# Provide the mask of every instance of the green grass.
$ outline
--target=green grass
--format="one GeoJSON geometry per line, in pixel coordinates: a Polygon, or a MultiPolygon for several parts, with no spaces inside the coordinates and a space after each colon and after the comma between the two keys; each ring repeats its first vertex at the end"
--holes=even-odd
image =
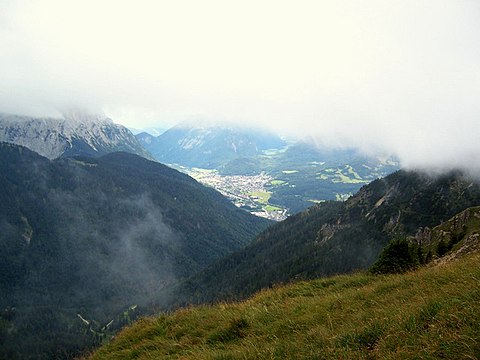
{"type": "Polygon", "coordinates": [[[346,165],[344,169],[336,168],[327,168],[322,171],[317,173],[317,179],[322,180],[330,180],[334,183],[355,184],[367,183],[368,181],[361,178],[353,169],[350,165],[346,165]]]}
{"type": "Polygon", "coordinates": [[[271,192],[263,191],[256,191],[248,194],[250,196],[257,197],[258,199],[258,203],[262,204],[267,205],[269,200],[271,196],[271,192]]]}
{"type": "Polygon", "coordinates": [[[96,351],[90,359],[321,359],[475,359],[480,357],[480,255],[471,255],[466,258],[439,266],[423,268],[415,272],[399,275],[377,276],[361,273],[297,283],[260,292],[252,298],[242,303],[195,307],[179,310],[171,314],[144,319],[125,329],[109,344],[96,351]]]}
{"type": "Polygon", "coordinates": [[[284,209],[281,208],[276,206],[268,205],[264,207],[264,210],[268,212],[276,211],[280,211],[284,209]]]}
{"type": "Polygon", "coordinates": [[[349,184],[365,183],[369,181],[367,181],[355,178],[351,178],[342,173],[342,171],[341,169],[337,169],[335,174],[335,178],[331,180],[334,182],[337,182],[349,184]]]}
{"type": "Polygon", "coordinates": [[[345,168],[349,174],[353,176],[355,179],[363,181],[363,180],[359,175],[358,173],[354,171],[354,170],[351,165],[346,165],[345,168]]]}

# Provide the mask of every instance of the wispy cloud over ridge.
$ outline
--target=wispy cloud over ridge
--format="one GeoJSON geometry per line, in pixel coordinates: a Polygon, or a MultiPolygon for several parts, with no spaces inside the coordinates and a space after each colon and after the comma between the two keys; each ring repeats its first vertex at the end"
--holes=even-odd
{"type": "Polygon", "coordinates": [[[407,167],[447,168],[453,166],[478,167],[480,108],[480,3],[466,0],[384,1],[246,1],[238,2],[206,0],[166,2],[150,1],[124,2],[87,0],[82,2],[50,0],[40,1],[20,1],[1,1],[0,32],[0,107],[1,111],[41,115],[53,115],[71,106],[106,112],[117,121],[137,128],[160,123],[169,125],[192,118],[261,125],[289,134],[313,136],[320,143],[358,146],[367,151],[380,150],[396,154],[407,167]]]}

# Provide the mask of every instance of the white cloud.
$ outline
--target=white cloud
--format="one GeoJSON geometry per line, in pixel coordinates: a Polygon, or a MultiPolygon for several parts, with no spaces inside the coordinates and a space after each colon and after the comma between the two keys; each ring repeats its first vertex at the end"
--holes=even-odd
{"type": "Polygon", "coordinates": [[[0,83],[0,110],[36,114],[51,114],[66,107],[77,106],[106,111],[118,121],[138,128],[156,123],[171,124],[185,119],[200,118],[266,125],[291,134],[315,136],[318,141],[360,146],[366,150],[379,149],[396,153],[405,165],[442,167],[460,164],[478,163],[480,110],[480,3],[469,0],[415,0],[251,1],[100,1],[20,0],[16,1],[0,1],[0,83]]]}

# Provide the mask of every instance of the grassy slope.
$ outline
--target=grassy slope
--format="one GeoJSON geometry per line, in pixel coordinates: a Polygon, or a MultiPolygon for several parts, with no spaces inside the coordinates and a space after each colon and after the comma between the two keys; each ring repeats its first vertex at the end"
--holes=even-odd
{"type": "Polygon", "coordinates": [[[480,255],[476,254],[439,266],[428,267],[403,275],[375,276],[362,273],[296,283],[287,286],[260,292],[248,301],[236,304],[222,304],[189,308],[155,318],[147,318],[122,331],[112,343],[99,349],[91,359],[276,359],[292,358],[299,359],[472,359],[480,357],[480,255]]]}

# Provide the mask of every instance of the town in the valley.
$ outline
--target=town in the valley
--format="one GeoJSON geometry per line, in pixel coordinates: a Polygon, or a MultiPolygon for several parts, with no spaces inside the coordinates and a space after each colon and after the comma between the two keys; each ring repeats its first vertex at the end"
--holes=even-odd
{"type": "Polygon", "coordinates": [[[181,170],[203,184],[214,188],[232,201],[237,207],[245,209],[255,215],[277,221],[283,220],[288,216],[287,209],[269,203],[271,193],[267,188],[274,180],[272,177],[263,173],[259,175],[236,175],[228,176],[220,175],[217,170],[213,170],[196,168],[188,168],[182,167],[181,170]]]}

